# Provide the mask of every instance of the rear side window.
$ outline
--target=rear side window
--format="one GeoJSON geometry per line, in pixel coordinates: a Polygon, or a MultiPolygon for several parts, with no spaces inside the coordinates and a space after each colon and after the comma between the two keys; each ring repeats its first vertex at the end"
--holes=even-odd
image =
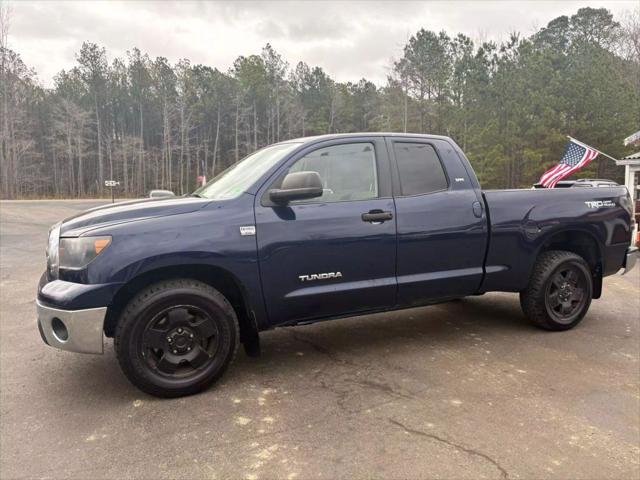
{"type": "Polygon", "coordinates": [[[396,142],[394,144],[394,150],[399,172],[401,195],[406,196],[424,194],[447,189],[448,185],[446,177],[442,166],[433,147],[427,144],[396,142]]]}

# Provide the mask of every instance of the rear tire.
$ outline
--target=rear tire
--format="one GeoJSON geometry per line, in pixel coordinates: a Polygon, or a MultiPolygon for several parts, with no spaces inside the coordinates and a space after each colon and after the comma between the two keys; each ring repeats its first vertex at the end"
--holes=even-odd
{"type": "Polygon", "coordinates": [[[221,293],[209,285],[191,279],[176,279],[160,282],[150,286],[134,297],[125,308],[117,324],[114,340],[115,349],[120,366],[129,380],[142,391],[160,397],[179,397],[203,391],[221,377],[234,357],[238,347],[239,327],[234,309],[221,293]]]}
{"type": "Polygon", "coordinates": [[[556,331],[568,330],[577,325],[584,317],[588,310],[592,299],[593,285],[591,273],[588,265],[582,257],[571,252],[556,250],[542,253],[537,260],[529,284],[525,290],[520,293],[520,301],[522,309],[529,320],[539,327],[547,330],[556,331]]]}

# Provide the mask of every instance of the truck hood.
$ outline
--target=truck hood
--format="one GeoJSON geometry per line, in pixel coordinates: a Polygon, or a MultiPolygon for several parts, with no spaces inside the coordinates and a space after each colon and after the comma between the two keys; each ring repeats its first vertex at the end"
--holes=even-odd
{"type": "Polygon", "coordinates": [[[138,220],[187,213],[201,209],[211,202],[211,200],[193,197],[170,197],[166,198],[135,200],[102,206],[90,209],[68,218],[61,223],[61,236],[73,237],[81,235],[95,228],[119,224],[138,220]]]}

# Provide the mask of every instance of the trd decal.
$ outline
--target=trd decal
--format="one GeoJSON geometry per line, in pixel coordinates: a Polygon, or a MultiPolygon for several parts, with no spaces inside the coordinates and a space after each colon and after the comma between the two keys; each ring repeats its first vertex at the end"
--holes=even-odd
{"type": "Polygon", "coordinates": [[[588,207],[593,209],[602,208],[608,208],[615,207],[616,203],[610,200],[605,200],[603,201],[586,201],[584,202],[588,207]]]}

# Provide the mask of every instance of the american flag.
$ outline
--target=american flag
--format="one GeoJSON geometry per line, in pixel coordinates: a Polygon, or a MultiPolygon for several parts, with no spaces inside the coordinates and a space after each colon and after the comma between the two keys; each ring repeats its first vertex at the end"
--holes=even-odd
{"type": "Polygon", "coordinates": [[[540,183],[547,188],[554,188],[557,182],[570,175],[587,165],[598,156],[598,151],[571,138],[567,145],[563,156],[559,164],[548,170],[544,173],[540,179],[540,183]]]}

